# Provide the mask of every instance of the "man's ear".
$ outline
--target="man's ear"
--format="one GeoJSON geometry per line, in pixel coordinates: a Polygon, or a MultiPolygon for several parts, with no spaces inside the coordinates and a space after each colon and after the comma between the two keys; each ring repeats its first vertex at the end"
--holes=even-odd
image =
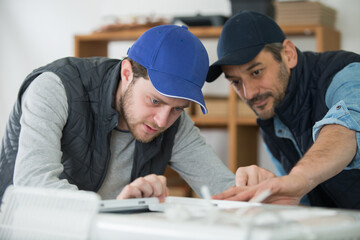
{"type": "Polygon", "coordinates": [[[130,61],[125,59],[125,60],[122,61],[121,66],[121,85],[125,87],[126,88],[133,79],[133,73],[132,66],[130,62],[130,61]]]}
{"type": "Polygon", "coordinates": [[[285,39],[282,44],[283,45],[284,61],[289,68],[291,69],[295,67],[297,65],[298,57],[295,45],[288,39],[285,39]]]}

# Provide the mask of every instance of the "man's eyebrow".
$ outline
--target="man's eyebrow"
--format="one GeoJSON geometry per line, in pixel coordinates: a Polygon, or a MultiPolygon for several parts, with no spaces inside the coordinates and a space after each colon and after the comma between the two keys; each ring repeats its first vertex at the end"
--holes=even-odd
{"type": "MultiPolygon", "coordinates": [[[[253,62],[255,63],[251,63],[245,70],[245,71],[249,71],[254,68],[260,65],[262,65],[262,63],[260,62],[253,62]]],[[[228,75],[224,73],[226,79],[237,78],[239,77],[236,76],[228,75]]]]}
{"type": "MultiPolygon", "coordinates": [[[[155,98],[161,103],[167,105],[171,105],[168,103],[160,97],[158,96],[152,96],[155,98]]],[[[177,106],[175,106],[175,108],[178,107],[182,108],[186,108],[190,106],[190,102],[186,103],[188,104],[177,106]]]]}
{"type": "MultiPolygon", "coordinates": [[[[190,105],[189,101],[187,104],[178,106],[174,106],[174,108],[186,108],[190,106],[190,105]]],[[[169,105],[168,103],[167,105],[169,105]]],[[[166,104],[166,103],[165,102],[165,104],[166,104]]]]}
{"type": "Polygon", "coordinates": [[[263,63],[257,62],[253,62],[255,63],[251,63],[249,67],[246,68],[246,71],[249,71],[254,68],[262,64],[263,63]]]}
{"type": "Polygon", "coordinates": [[[236,78],[236,76],[229,75],[225,74],[225,78],[227,79],[236,78]]]}
{"type": "Polygon", "coordinates": [[[182,108],[186,108],[190,107],[190,102],[189,102],[183,106],[181,106],[182,108]]]}

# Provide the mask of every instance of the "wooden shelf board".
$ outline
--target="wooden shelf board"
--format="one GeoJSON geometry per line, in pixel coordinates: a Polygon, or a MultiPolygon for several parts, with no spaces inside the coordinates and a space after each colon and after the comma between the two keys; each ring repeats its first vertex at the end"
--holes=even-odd
{"type": "Polygon", "coordinates": [[[288,25],[290,26],[284,25],[280,26],[283,31],[284,31],[285,35],[315,35],[317,29],[322,26],[314,25],[304,25],[294,26],[288,25]]]}
{"type": "Polygon", "coordinates": [[[195,125],[203,127],[207,126],[218,127],[226,127],[228,123],[228,118],[226,117],[207,117],[193,116],[191,117],[195,124],[195,125]]]}
{"type": "MultiPolygon", "coordinates": [[[[90,34],[84,35],[76,35],[75,38],[76,41],[86,42],[87,41],[116,41],[131,40],[135,40],[141,36],[145,31],[150,28],[138,28],[136,29],[131,29],[118,31],[100,32],[95,32],[90,34]]],[[[192,27],[188,29],[195,35],[200,38],[218,38],[221,32],[222,28],[221,26],[219,27],[192,27]]]]}
{"type": "MultiPolygon", "coordinates": [[[[228,125],[229,121],[228,117],[210,117],[191,116],[192,119],[197,126],[202,126],[211,125],[217,127],[225,127],[228,125]]],[[[254,117],[237,117],[236,122],[237,125],[244,125],[253,126],[257,126],[256,118],[254,117]]]]}
{"type": "Polygon", "coordinates": [[[237,117],[237,125],[242,125],[257,126],[256,117],[237,117]]]}
{"type": "MultiPolygon", "coordinates": [[[[141,36],[148,28],[138,28],[134,29],[128,29],[119,31],[99,32],[94,32],[90,34],[79,34],[75,36],[75,39],[82,41],[109,41],[134,40],[141,36]]],[[[286,35],[314,35],[318,29],[329,29],[331,28],[325,26],[319,25],[300,25],[296,26],[292,25],[280,25],[281,29],[283,30],[286,35]]],[[[222,26],[212,26],[206,27],[200,26],[202,27],[190,27],[189,30],[195,35],[200,38],[217,38],[221,35],[222,26]]],[[[332,31],[336,31],[335,29],[331,29],[332,31]]]]}
{"type": "Polygon", "coordinates": [[[338,34],[340,33],[335,29],[331,28],[327,26],[319,25],[280,25],[281,29],[284,31],[285,35],[315,35],[321,31],[325,31],[332,32],[338,34]]]}

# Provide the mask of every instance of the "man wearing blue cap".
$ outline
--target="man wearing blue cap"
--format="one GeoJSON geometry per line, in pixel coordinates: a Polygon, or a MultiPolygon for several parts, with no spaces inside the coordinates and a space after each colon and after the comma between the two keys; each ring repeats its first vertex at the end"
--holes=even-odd
{"type": "Polygon", "coordinates": [[[201,42],[187,28],[173,25],[164,25],[150,29],[141,36],[128,51],[128,56],[122,60],[103,58],[64,58],[37,69],[27,76],[20,89],[17,101],[11,114],[2,143],[0,163],[0,199],[9,184],[92,191],[99,193],[102,199],[144,197],[157,197],[162,198],[167,195],[166,178],[162,176],[168,164],[181,175],[199,195],[202,185],[208,185],[212,194],[221,192],[235,184],[235,178],[200,135],[198,130],[184,110],[192,102],[199,104],[205,115],[207,111],[201,89],[205,81],[209,64],[207,52],[201,42]]]}
{"type": "Polygon", "coordinates": [[[254,166],[237,169],[236,177],[236,188],[232,188],[214,197],[218,199],[243,200],[251,200],[265,192],[272,193],[263,202],[279,204],[299,204],[301,199],[313,206],[333,207],[355,209],[360,209],[360,154],[358,150],[360,146],[360,56],[354,53],[342,51],[336,51],[320,53],[302,52],[294,46],[292,42],[286,38],[279,26],[271,19],[258,13],[247,11],[240,11],[225,23],[218,44],[218,60],[209,69],[207,81],[212,82],[223,72],[228,80],[242,100],[247,103],[258,116],[257,122],[262,136],[278,171],[279,177],[264,169],[254,166]]]}

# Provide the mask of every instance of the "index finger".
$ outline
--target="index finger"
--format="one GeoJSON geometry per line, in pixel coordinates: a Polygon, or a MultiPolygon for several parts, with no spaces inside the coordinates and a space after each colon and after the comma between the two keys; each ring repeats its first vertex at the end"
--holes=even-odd
{"type": "Polygon", "coordinates": [[[162,198],[166,196],[168,192],[167,190],[166,177],[159,175],[152,174],[144,177],[144,178],[151,186],[153,191],[152,196],[162,198]]]}
{"type": "Polygon", "coordinates": [[[217,200],[222,200],[227,199],[236,195],[240,190],[240,188],[238,187],[233,186],[223,192],[212,196],[212,199],[217,200]]]}
{"type": "Polygon", "coordinates": [[[236,185],[237,187],[246,186],[248,181],[249,176],[248,175],[246,171],[242,168],[238,168],[236,172],[236,176],[235,179],[236,185]]]}

